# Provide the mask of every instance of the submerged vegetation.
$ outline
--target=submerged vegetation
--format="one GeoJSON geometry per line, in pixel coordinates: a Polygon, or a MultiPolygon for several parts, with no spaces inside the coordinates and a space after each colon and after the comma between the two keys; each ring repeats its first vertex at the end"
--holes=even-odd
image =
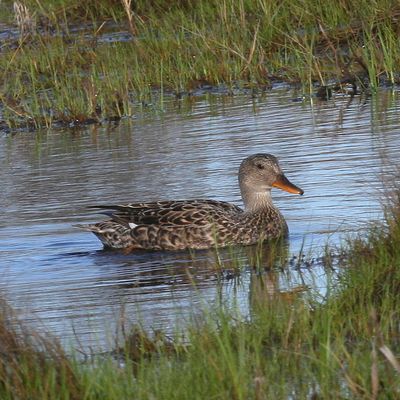
{"type": "Polygon", "coordinates": [[[345,248],[335,277],[328,285],[326,295],[323,301],[311,292],[284,293],[268,290],[271,271],[258,270],[252,277],[250,316],[245,318],[237,311],[223,307],[208,313],[171,338],[157,331],[152,335],[137,328],[126,335],[122,345],[117,346],[112,354],[83,361],[78,358],[68,357],[54,339],[44,337],[19,324],[7,305],[3,302],[0,308],[0,398],[5,399],[203,399],[395,399],[400,397],[400,267],[400,202],[387,213],[387,223],[383,226],[374,226],[365,236],[349,241],[345,248]]]}
{"type": "Polygon", "coordinates": [[[311,93],[317,85],[322,98],[329,97],[332,90],[343,90],[350,83],[353,93],[357,90],[375,90],[379,84],[397,84],[399,80],[400,51],[399,36],[400,4],[393,0],[345,0],[337,2],[324,2],[309,0],[272,1],[268,0],[139,1],[123,0],[80,1],[50,0],[5,1],[0,4],[2,20],[8,22],[9,30],[1,39],[0,84],[1,119],[4,126],[49,126],[55,123],[91,123],[133,115],[135,106],[147,107],[168,92],[180,99],[211,87],[218,87],[229,95],[237,89],[248,90],[255,96],[269,88],[276,81],[301,84],[305,93],[311,93]]]}

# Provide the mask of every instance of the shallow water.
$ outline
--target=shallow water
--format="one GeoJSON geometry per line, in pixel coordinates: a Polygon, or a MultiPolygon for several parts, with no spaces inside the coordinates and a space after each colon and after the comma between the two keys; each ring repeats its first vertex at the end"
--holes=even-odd
{"type": "MultiPolygon", "coordinates": [[[[315,252],[328,241],[337,245],[341,237],[364,228],[369,221],[382,219],[382,192],[400,158],[399,92],[382,91],[377,98],[339,97],[327,102],[295,101],[296,93],[284,88],[274,90],[257,99],[246,96],[224,97],[202,97],[179,101],[165,101],[141,110],[136,118],[101,127],[93,126],[77,130],[58,130],[4,135],[0,138],[1,182],[0,248],[1,278],[0,288],[25,320],[31,321],[73,345],[106,347],[114,333],[123,308],[124,318],[151,327],[169,330],[203,306],[234,299],[246,313],[252,284],[250,267],[242,273],[240,281],[218,278],[215,268],[216,255],[212,252],[146,252],[125,255],[102,251],[100,242],[92,234],[72,228],[72,224],[99,221],[102,217],[85,209],[88,205],[164,199],[213,198],[241,204],[237,181],[238,164],[247,155],[258,152],[268,152],[276,155],[290,180],[305,190],[303,198],[274,190],[274,200],[287,219],[290,229],[289,254],[298,254],[301,248],[315,252]]],[[[290,267],[284,272],[276,272],[270,280],[274,290],[284,292],[306,284],[323,293],[326,276],[319,266],[303,270],[290,267]]],[[[220,257],[227,266],[231,258],[238,258],[245,268],[251,264],[245,250],[236,257],[228,251],[220,257]]]]}

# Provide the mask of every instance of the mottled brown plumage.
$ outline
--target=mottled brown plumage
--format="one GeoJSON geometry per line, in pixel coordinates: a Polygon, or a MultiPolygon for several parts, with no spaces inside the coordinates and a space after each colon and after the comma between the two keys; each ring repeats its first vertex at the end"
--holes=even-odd
{"type": "Polygon", "coordinates": [[[160,250],[201,249],[231,245],[251,245],[263,240],[274,239],[287,235],[288,229],[285,219],[272,202],[271,188],[275,186],[292,193],[303,194],[302,190],[289,182],[280,169],[277,159],[269,154],[255,154],[245,159],[241,164],[239,170],[239,183],[244,205],[244,210],[230,203],[213,200],[162,201],[146,203],[135,203],[123,205],[112,205],[94,206],[94,208],[102,209],[111,219],[100,223],[77,226],[95,234],[102,242],[105,247],[132,251],[137,249],[160,250]]]}

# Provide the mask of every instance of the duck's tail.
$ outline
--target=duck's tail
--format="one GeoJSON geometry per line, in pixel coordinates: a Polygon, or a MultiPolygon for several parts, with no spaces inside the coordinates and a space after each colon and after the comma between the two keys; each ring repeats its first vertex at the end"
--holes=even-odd
{"type": "Polygon", "coordinates": [[[94,224],[77,224],[72,226],[81,229],[94,233],[103,244],[105,247],[119,249],[127,248],[132,246],[132,239],[129,227],[126,227],[113,221],[107,221],[94,224]]]}
{"type": "Polygon", "coordinates": [[[95,233],[101,233],[101,229],[95,224],[74,224],[73,227],[81,229],[87,231],[95,233]]]}

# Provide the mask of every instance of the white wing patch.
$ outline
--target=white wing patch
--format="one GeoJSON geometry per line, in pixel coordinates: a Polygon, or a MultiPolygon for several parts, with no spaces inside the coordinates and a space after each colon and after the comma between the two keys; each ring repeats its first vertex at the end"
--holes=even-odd
{"type": "Polygon", "coordinates": [[[130,229],[133,229],[138,226],[138,225],[132,222],[129,222],[128,224],[130,229]]]}

